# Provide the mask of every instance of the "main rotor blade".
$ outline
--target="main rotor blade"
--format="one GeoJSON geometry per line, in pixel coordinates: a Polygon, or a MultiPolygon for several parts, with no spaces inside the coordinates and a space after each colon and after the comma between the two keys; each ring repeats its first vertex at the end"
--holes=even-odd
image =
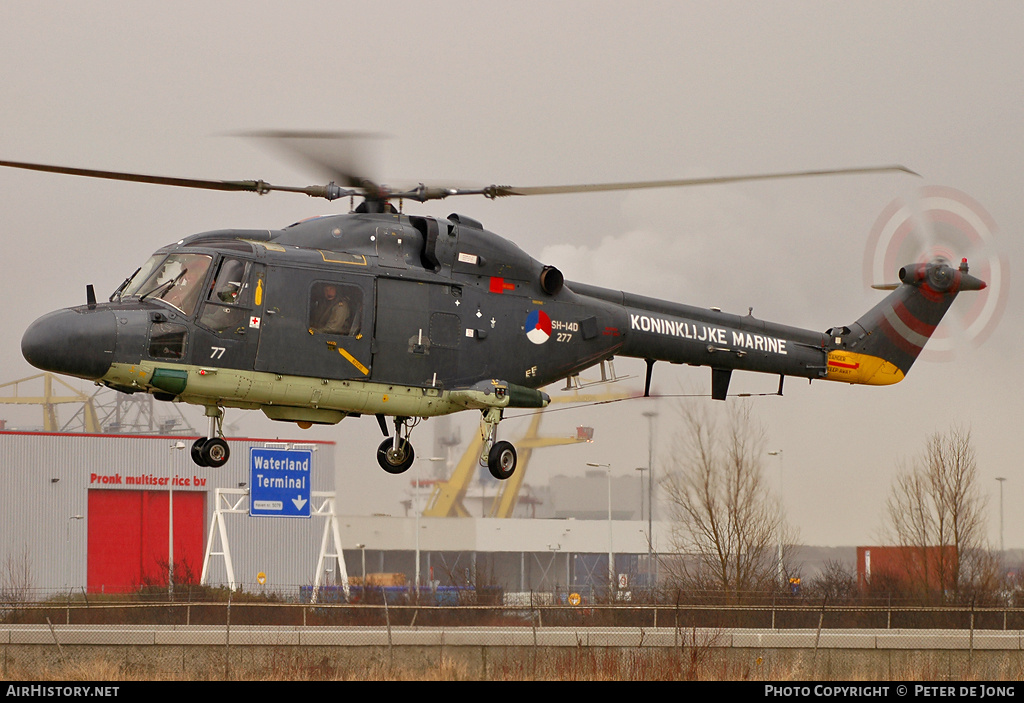
{"type": "Polygon", "coordinates": [[[341,185],[350,188],[362,188],[371,193],[384,194],[383,190],[374,176],[375,170],[371,162],[376,149],[370,147],[371,141],[383,139],[384,135],[368,132],[306,131],[299,130],[267,130],[261,131],[236,132],[234,136],[259,140],[271,146],[292,160],[297,159],[305,166],[319,172],[341,185]]]}
{"type": "Polygon", "coordinates": [[[344,190],[333,185],[296,187],[292,186],[278,186],[259,180],[225,181],[161,176],[60,166],[12,161],[0,160],[0,166],[50,173],[123,181],[221,191],[241,191],[254,192],[262,195],[272,191],[304,193],[312,197],[324,197],[328,199],[361,194],[360,192],[344,190]]]}
{"type": "Polygon", "coordinates": [[[596,184],[526,187],[500,186],[491,186],[480,191],[457,191],[451,194],[470,194],[478,192],[492,198],[515,196],[582,193],[692,186],[752,181],[771,180],[819,176],[898,172],[919,176],[921,175],[902,165],[817,170],[716,177],[596,184]]]}
{"type": "MultiPolygon", "coordinates": [[[[0,166],[43,172],[96,178],[220,191],[243,191],[264,194],[274,191],[293,192],[331,200],[352,195],[380,200],[409,198],[421,202],[463,195],[482,195],[492,199],[502,197],[555,194],[564,194],[662,188],[833,175],[901,172],[917,176],[917,173],[901,165],[804,171],[730,176],[597,184],[521,187],[492,185],[482,188],[453,188],[420,186],[411,190],[394,192],[368,179],[334,166],[333,172],[348,189],[333,183],[300,187],[274,185],[261,180],[228,181],[161,176],[1,160],[0,166]]],[[[263,133],[260,135],[283,141],[287,139],[334,139],[329,135],[316,135],[304,133],[263,133]]],[[[329,160],[320,161],[312,154],[306,154],[310,161],[329,168],[329,160]]]]}

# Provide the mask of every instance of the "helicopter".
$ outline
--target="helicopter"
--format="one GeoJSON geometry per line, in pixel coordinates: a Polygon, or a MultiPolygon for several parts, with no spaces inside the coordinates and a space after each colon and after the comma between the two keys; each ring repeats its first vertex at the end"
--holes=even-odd
{"type": "MultiPolygon", "coordinates": [[[[497,428],[508,408],[544,408],[552,400],[541,388],[622,356],[646,361],[644,396],[649,396],[655,362],[710,367],[712,399],[725,400],[734,370],[778,375],[780,396],[787,376],[871,385],[891,385],[903,379],[959,292],[983,290],[987,284],[970,274],[966,258],[956,268],[944,260],[904,265],[888,295],[853,323],[817,332],[732,314],[566,280],[556,267],[543,264],[475,219],[458,213],[441,216],[403,214],[403,201],[427,202],[460,196],[504,197],[601,192],[845,174],[913,171],[898,165],[706,178],[558,186],[458,188],[427,186],[391,190],[346,165],[329,164],[333,178],[327,185],[279,186],[261,180],[223,181],[168,177],[0,160],[0,166],[70,175],[224,191],[291,192],[329,200],[350,199],[348,213],[316,217],[272,230],[224,229],[191,235],[159,249],[102,303],[87,284],[85,304],[54,311],[33,322],[22,336],[22,355],[36,368],[89,380],[124,393],[151,393],[156,399],[204,406],[209,430],[190,447],[197,466],[222,467],[231,454],[222,429],[226,409],[260,409],[269,419],[296,423],[303,428],[371,414],[385,437],[377,451],[378,464],[388,473],[401,474],[414,463],[411,431],[422,419],[469,410],[480,411],[481,462],[497,480],[509,479],[518,464],[514,444],[497,438],[497,428]]],[[[325,166],[313,149],[304,151],[308,159],[325,166]]]]}

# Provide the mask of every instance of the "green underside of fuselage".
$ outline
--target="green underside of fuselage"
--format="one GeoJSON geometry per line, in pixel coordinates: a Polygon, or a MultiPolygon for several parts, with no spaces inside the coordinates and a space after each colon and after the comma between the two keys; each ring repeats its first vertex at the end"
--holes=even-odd
{"type": "MultiPolygon", "coordinates": [[[[406,417],[427,417],[445,415],[464,410],[509,407],[513,393],[500,381],[491,381],[469,389],[445,390],[435,387],[419,387],[350,380],[321,379],[242,370],[175,364],[146,362],[138,364],[114,364],[101,380],[111,386],[126,391],[136,390],[164,396],[182,402],[206,407],[260,409],[272,420],[334,424],[349,415],[366,414],[406,417]]],[[[537,391],[523,389],[539,396],[537,391]]]]}

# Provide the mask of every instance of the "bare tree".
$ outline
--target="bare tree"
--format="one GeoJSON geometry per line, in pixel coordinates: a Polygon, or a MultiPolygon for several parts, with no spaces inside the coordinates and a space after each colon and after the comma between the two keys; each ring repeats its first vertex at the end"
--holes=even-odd
{"type": "Polygon", "coordinates": [[[853,603],[859,594],[857,580],[856,570],[839,560],[830,559],[825,561],[823,568],[810,582],[805,595],[815,599],[824,597],[830,605],[853,603]]]}
{"type": "Polygon", "coordinates": [[[668,567],[670,573],[681,586],[721,591],[736,597],[745,592],[775,589],[788,574],[779,572],[779,565],[785,563],[787,554],[778,554],[781,545],[791,543],[778,501],[768,491],[762,469],[765,452],[765,430],[753,417],[749,403],[731,402],[712,411],[706,404],[687,404],[680,407],[680,426],[673,440],[675,464],[668,472],[663,484],[671,513],[673,547],[682,558],[668,567]]]}
{"type": "Polygon", "coordinates": [[[945,434],[936,433],[930,436],[922,453],[897,473],[887,505],[889,539],[906,550],[902,576],[912,591],[944,600],[948,597],[959,599],[963,593],[973,593],[995,581],[994,565],[987,552],[984,521],[986,502],[977,486],[977,465],[969,431],[955,427],[945,434]]]}
{"type": "Polygon", "coordinates": [[[32,567],[27,545],[23,545],[19,551],[8,553],[0,566],[0,620],[5,620],[16,607],[29,601],[32,590],[32,567]]]}

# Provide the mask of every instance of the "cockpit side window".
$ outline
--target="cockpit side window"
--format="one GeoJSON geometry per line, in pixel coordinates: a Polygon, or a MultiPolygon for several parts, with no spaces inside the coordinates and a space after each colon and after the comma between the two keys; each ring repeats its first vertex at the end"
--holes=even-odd
{"type": "Polygon", "coordinates": [[[350,336],[360,336],[363,307],[362,290],[357,286],[324,282],[316,282],[311,289],[308,326],[311,334],[320,333],[350,336]]]}
{"type": "Polygon", "coordinates": [[[199,319],[199,323],[217,332],[233,331],[239,334],[244,334],[251,311],[249,278],[250,262],[232,258],[224,258],[221,262],[210,292],[199,319]]]}
{"type": "Polygon", "coordinates": [[[176,360],[183,359],[186,351],[188,333],[187,328],[183,325],[162,322],[153,324],[150,332],[149,353],[152,358],[176,360]]]}
{"type": "Polygon", "coordinates": [[[222,262],[210,296],[211,301],[235,305],[243,305],[247,303],[248,293],[247,279],[249,264],[240,260],[226,257],[222,262]]]}

